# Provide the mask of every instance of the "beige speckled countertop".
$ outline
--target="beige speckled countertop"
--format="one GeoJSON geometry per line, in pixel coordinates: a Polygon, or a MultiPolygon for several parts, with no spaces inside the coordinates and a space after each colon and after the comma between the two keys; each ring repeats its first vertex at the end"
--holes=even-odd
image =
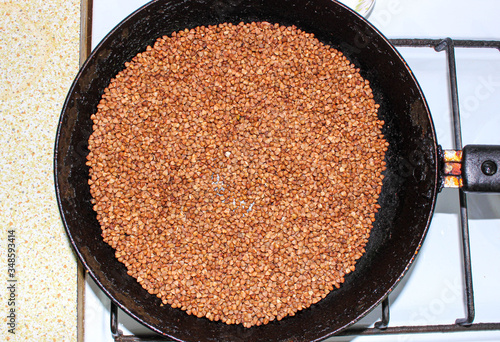
{"type": "Polygon", "coordinates": [[[0,341],[77,341],[77,263],[61,222],[55,196],[53,176],[53,147],[59,115],[67,92],[78,70],[79,48],[80,0],[36,0],[16,1],[0,0],[0,118],[1,136],[0,211],[1,215],[0,256],[0,341]],[[15,262],[14,268],[8,265],[9,230],[15,235],[15,262]],[[12,318],[8,318],[11,309],[15,309],[15,334],[9,331],[12,318]]]}

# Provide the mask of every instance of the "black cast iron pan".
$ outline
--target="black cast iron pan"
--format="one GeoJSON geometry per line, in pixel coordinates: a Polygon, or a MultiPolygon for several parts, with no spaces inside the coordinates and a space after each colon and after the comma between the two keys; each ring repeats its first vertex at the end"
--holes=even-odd
{"type": "Polygon", "coordinates": [[[57,133],[55,151],[55,178],[57,198],[63,222],[77,255],[92,277],[105,293],[126,312],[151,329],[176,340],[202,341],[310,341],[323,339],[347,327],[365,315],[387,296],[408,269],[422,243],[430,221],[441,184],[441,159],[432,120],[426,102],[417,82],[405,62],[387,40],[365,20],[339,3],[328,0],[175,0],[151,2],[120,23],[95,49],[78,74],[70,90],[63,108],[57,133]],[[127,275],[125,266],[116,260],[113,249],[102,241],[100,227],[91,205],[86,162],[87,142],[92,130],[91,114],[95,113],[97,105],[105,88],[116,74],[124,68],[124,63],[143,51],[159,37],[182,29],[228,22],[237,23],[241,22],[264,21],[296,26],[315,35],[318,39],[342,51],[361,71],[362,76],[371,82],[376,101],[380,104],[379,116],[386,121],[383,132],[390,145],[386,155],[387,168],[379,202],[381,206],[365,253],[340,289],[332,291],[325,299],[293,316],[258,327],[245,328],[240,325],[230,325],[188,315],[181,310],[161,305],[160,299],[144,290],[136,280],[127,275]]]}

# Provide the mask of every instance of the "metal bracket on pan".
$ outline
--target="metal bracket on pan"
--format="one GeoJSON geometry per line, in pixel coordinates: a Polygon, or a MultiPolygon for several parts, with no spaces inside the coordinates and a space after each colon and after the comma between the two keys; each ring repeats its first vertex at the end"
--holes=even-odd
{"type": "Polygon", "coordinates": [[[460,188],[463,186],[462,171],[462,150],[443,150],[444,160],[444,187],[453,188],[460,188]]]}

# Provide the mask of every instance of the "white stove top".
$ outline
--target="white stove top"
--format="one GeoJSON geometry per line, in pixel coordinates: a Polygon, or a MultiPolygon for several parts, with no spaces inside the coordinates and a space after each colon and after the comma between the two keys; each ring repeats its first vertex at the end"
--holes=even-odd
{"type": "MultiPolygon", "coordinates": [[[[445,189],[438,197],[437,206],[427,237],[417,258],[409,272],[390,297],[391,319],[389,326],[451,324],[458,318],[465,317],[465,307],[457,190],[445,189]]],[[[388,38],[427,38],[482,39],[500,40],[500,26],[498,22],[500,2],[493,0],[474,1],[456,0],[437,1],[433,0],[377,0],[368,19],[388,38]]],[[[492,49],[472,49],[456,48],[459,95],[462,123],[463,144],[500,144],[500,51],[492,49]]],[[[475,322],[500,322],[500,293],[498,287],[500,277],[500,195],[468,195],[470,237],[476,313],[475,322]]],[[[444,52],[437,53],[431,48],[398,48],[410,66],[421,86],[431,109],[439,141],[444,149],[453,149],[453,139],[446,56],[444,52]]],[[[91,280],[87,278],[85,313],[85,341],[113,341],[109,327],[109,300],[91,280]]],[[[147,2],[143,0],[94,0],[92,45],[96,46],[107,33],[126,16],[147,2]]],[[[500,331],[441,334],[419,334],[332,338],[326,341],[500,341],[500,331]]],[[[149,331],[119,310],[120,329],[126,334],[149,331]]],[[[357,324],[369,326],[380,319],[379,307],[357,324]]]]}

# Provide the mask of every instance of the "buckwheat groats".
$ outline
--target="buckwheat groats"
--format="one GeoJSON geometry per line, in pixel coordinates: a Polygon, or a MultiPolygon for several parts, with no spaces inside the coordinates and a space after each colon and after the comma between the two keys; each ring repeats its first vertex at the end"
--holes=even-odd
{"type": "Polygon", "coordinates": [[[107,87],[92,119],[94,130],[89,140],[90,189],[104,241],[114,248],[118,259],[146,290],[162,299],[163,303],[196,316],[249,327],[284,318],[319,301],[344,281],[344,276],[354,270],[356,262],[362,255],[375,219],[385,166],[384,155],[388,145],[381,132],[382,125],[369,83],[340,52],[320,42],[312,35],[296,28],[261,23],[199,27],[159,38],[152,47],[134,57],[107,87]]]}

